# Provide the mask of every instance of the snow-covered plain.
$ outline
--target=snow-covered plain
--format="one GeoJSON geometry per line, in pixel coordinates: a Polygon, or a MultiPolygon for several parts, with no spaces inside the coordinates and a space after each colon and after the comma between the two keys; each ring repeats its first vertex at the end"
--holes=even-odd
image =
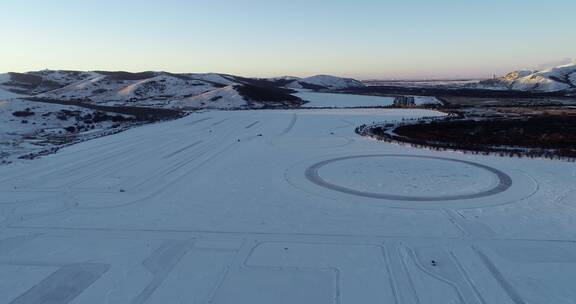
{"type": "Polygon", "coordinates": [[[404,119],[443,114],[427,110],[375,109],[314,109],[308,110],[216,111],[193,114],[179,120],[145,126],[64,148],[58,153],[37,160],[0,167],[0,303],[292,303],[449,303],[498,304],[541,303],[568,304],[576,300],[576,224],[576,169],[572,163],[545,160],[515,159],[422,150],[369,140],[354,134],[354,126],[376,121],[404,119]],[[384,194],[407,194],[435,198],[445,195],[479,193],[497,186],[498,177],[492,167],[511,180],[501,190],[464,199],[414,201],[382,199],[359,195],[363,191],[384,194]],[[357,194],[339,191],[314,182],[306,173],[318,163],[333,161],[316,172],[331,184],[357,190],[357,194]]]}
{"type": "Polygon", "coordinates": [[[4,89],[0,88],[0,101],[3,100],[16,98],[21,97],[21,95],[13,93],[4,89]]]}
{"type": "Polygon", "coordinates": [[[317,108],[321,108],[332,107],[336,108],[347,107],[366,107],[389,106],[394,103],[394,97],[367,96],[330,93],[321,93],[300,91],[300,93],[292,94],[303,99],[301,100],[310,101],[304,105],[304,107],[317,108]]]}
{"type": "MultiPolygon", "coordinates": [[[[365,107],[382,107],[394,105],[395,97],[372,96],[364,95],[356,95],[332,93],[320,93],[300,90],[298,93],[292,94],[308,102],[302,106],[308,108],[342,108],[365,107]]],[[[430,96],[413,96],[415,105],[420,106],[425,105],[442,104],[437,98],[430,96]]]]}

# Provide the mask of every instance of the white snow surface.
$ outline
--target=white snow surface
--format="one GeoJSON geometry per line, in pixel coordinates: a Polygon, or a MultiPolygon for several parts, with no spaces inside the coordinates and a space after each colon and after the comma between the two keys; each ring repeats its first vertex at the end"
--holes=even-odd
{"type": "Polygon", "coordinates": [[[193,109],[197,108],[214,109],[234,109],[243,107],[247,105],[247,101],[239,94],[234,85],[230,85],[225,87],[213,90],[194,97],[187,98],[181,101],[172,102],[172,106],[182,109],[193,109]]]}
{"type": "Polygon", "coordinates": [[[23,96],[6,90],[0,87],[0,100],[1,100],[16,98],[23,96]]]}
{"type": "Polygon", "coordinates": [[[215,73],[193,73],[191,74],[187,74],[187,76],[191,76],[190,77],[195,79],[208,81],[223,85],[228,85],[235,84],[236,82],[219,74],[215,73]]]}
{"type": "Polygon", "coordinates": [[[361,87],[365,86],[360,82],[350,78],[345,78],[327,75],[318,75],[310,77],[298,79],[291,83],[286,86],[287,88],[298,89],[307,89],[306,84],[307,84],[333,90],[350,88],[361,87]]]}
{"type": "Polygon", "coordinates": [[[62,84],[69,84],[77,82],[82,80],[96,77],[101,75],[94,72],[79,72],[65,71],[61,71],[43,70],[45,71],[36,72],[37,75],[43,76],[45,80],[53,81],[62,84]]]}
{"type": "Polygon", "coordinates": [[[241,303],[263,304],[276,303],[497,303],[501,304],[540,303],[570,304],[576,299],[576,225],[576,171],[572,163],[535,159],[520,159],[423,150],[378,142],[355,135],[355,126],[378,121],[393,121],[443,114],[423,109],[314,109],[310,110],[206,111],[168,122],[153,124],[71,146],[45,158],[0,167],[0,303],[241,303]],[[480,193],[495,186],[498,176],[487,168],[493,168],[511,179],[494,193],[466,199],[433,200],[444,195],[480,193]],[[422,201],[409,201],[361,196],[365,192],[429,197],[422,201]],[[312,181],[315,172],[328,183],[357,191],[351,194],[312,181]]]}
{"type": "Polygon", "coordinates": [[[340,108],[345,107],[364,107],[387,106],[394,104],[394,97],[367,96],[363,95],[335,94],[337,93],[318,93],[314,92],[300,91],[299,93],[293,94],[305,101],[310,101],[302,106],[307,107],[311,107],[315,108],[330,107],[340,108]]]}
{"type": "Polygon", "coordinates": [[[324,167],[318,172],[329,182],[347,187],[375,193],[379,192],[395,195],[411,195],[415,194],[433,196],[455,194],[466,194],[476,192],[480,189],[488,189],[495,186],[495,176],[490,172],[464,164],[449,164],[442,160],[428,159],[411,159],[398,156],[392,156],[387,158],[378,157],[342,160],[324,167]],[[420,172],[417,176],[407,172],[420,172]]]}
{"type": "Polygon", "coordinates": [[[10,81],[10,76],[7,74],[0,74],[0,100],[16,98],[21,96],[21,95],[14,93],[11,92],[2,87],[2,83],[3,84],[9,81],[10,81]]]}
{"type": "Polygon", "coordinates": [[[10,77],[9,74],[5,73],[0,73],[0,85],[5,83],[9,81],[10,81],[10,77]]]}
{"type": "Polygon", "coordinates": [[[153,98],[162,98],[179,99],[198,95],[214,89],[214,86],[204,81],[192,80],[187,80],[167,75],[159,75],[155,77],[139,81],[124,88],[118,91],[119,95],[125,98],[140,98],[144,97],[153,98]]]}
{"type": "Polygon", "coordinates": [[[298,80],[302,78],[291,76],[279,76],[281,77],[263,78],[266,79],[274,81],[283,80],[289,81],[296,80],[298,80]]]}
{"type": "Polygon", "coordinates": [[[113,80],[108,77],[101,75],[97,75],[86,80],[71,84],[63,88],[51,91],[40,95],[42,97],[72,99],[77,99],[90,98],[92,102],[99,104],[118,105],[126,105],[131,102],[137,100],[140,105],[156,101],[153,105],[165,106],[174,100],[180,100],[201,94],[211,90],[215,89],[215,85],[206,81],[180,78],[166,74],[160,74],[153,77],[141,80],[113,80]]]}
{"type": "Polygon", "coordinates": [[[533,71],[525,70],[513,72],[503,77],[492,80],[485,81],[480,83],[480,87],[499,89],[507,89],[525,91],[554,92],[557,91],[571,90],[576,88],[576,64],[572,63],[572,64],[565,65],[541,71],[533,71]]]}
{"type": "Polygon", "coordinates": [[[437,97],[429,96],[413,96],[415,99],[415,104],[418,105],[436,105],[441,104],[441,101],[436,98],[437,97]]]}
{"type": "MultiPolygon", "coordinates": [[[[199,73],[175,74],[164,72],[149,72],[137,73],[96,71],[98,72],[62,71],[44,70],[20,74],[19,83],[0,87],[0,98],[12,98],[17,96],[8,93],[5,89],[24,91],[27,95],[52,100],[76,101],[80,100],[87,103],[111,106],[136,106],[166,108],[185,108],[196,102],[203,107],[204,99],[208,96],[216,97],[219,93],[224,93],[229,101],[212,102],[207,108],[229,109],[238,106],[245,101],[235,96],[231,96],[231,92],[226,93],[227,87],[251,84],[250,78],[237,77],[232,75],[212,73],[199,73]],[[202,95],[209,92],[214,92],[206,95],[202,95]]],[[[283,81],[279,85],[303,89],[326,90],[333,90],[364,86],[361,82],[352,79],[326,75],[320,75],[301,79],[289,76],[265,79],[251,79],[256,81],[260,80],[283,81]]],[[[247,100],[245,106],[257,108],[262,104],[253,100],[247,100]]],[[[7,74],[0,74],[0,85],[7,82],[11,77],[7,74]]]]}
{"type": "MultiPolygon", "coordinates": [[[[70,111],[82,116],[95,113],[89,109],[73,106],[68,106],[55,104],[35,102],[18,99],[12,99],[10,100],[0,100],[0,160],[9,162],[16,161],[18,157],[50,148],[57,145],[49,138],[53,136],[64,136],[69,133],[63,128],[74,126],[78,123],[74,118],[60,119],[58,115],[60,111],[70,111]],[[33,115],[23,117],[15,117],[14,112],[30,111],[33,115]]],[[[108,133],[116,123],[109,121],[93,122],[94,128],[84,132],[75,134],[76,139],[90,138],[108,133]]]]}
{"type": "MultiPolygon", "coordinates": [[[[366,95],[336,94],[338,93],[320,93],[301,90],[297,93],[292,95],[299,97],[303,100],[309,102],[303,105],[304,107],[319,108],[335,108],[358,107],[376,107],[389,106],[394,104],[395,97],[370,96],[366,95]]],[[[415,104],[419,106],[425,105],[442,104],[437,98],[430,96],[410,96],[414,98],[415,104]]]]}

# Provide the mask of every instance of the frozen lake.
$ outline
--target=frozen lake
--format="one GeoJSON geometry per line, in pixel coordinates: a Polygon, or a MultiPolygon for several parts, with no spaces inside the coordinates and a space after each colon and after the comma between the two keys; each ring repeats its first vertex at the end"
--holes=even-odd
{"type": "MultiPolygon", "coordinates": [[[[297,96],[306,101],[310,101],[303,107],[314,108],[336,108],[359,107],[376,107],[389,106],[394,104],[395,97],[368,96],[364,95],[341,94],[309,92],[300,92],[292,95],[297,96]]],[[[436,104],[440,104],[440,101],[434,97],[424,96],[413,96],[415,105],[436,104]]]]}
{"type": "Polygon", "coordinates": [[[0,303],[168,303],[255,304],[286,303],[343,304],[374,303],[458,303],[465,304],[574,303],[576,272],[576,189],[574,164],[558,161],[507,158],[425,150],[378,142],[356,135],[353,128],[361,124],[443,114],[421,109],[313,109],[305,110],[219,111],[196,113],[177,120],[138,127],[125,132],[77,144],[43,158],[0,167],[0,303]]]}
{"type": "Polygon", "coordinates": [[[323,107],[364,107],[387,106],[394,104],[394,97],[388,97],[370,96],[358,95],[340,94],[326,93],[304,92],[300,92],[294,95],[299,97],[304,100],[309,101],[304,107],[322,108],[323,107]]]}

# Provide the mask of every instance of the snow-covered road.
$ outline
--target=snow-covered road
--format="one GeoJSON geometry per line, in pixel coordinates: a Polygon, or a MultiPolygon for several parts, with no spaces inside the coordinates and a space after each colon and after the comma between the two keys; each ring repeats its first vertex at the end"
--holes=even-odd
{"type": "Polygon", "coordinates": [[[175,121],[149,125],[68,147],[55,154],[33,161],[0,167],[0,303],[432,303],[514,303],[575,303],[576,255],[576,171],[574,163],[544,160],[515,159],[422,150],[377,142],[355,135],[354,126],[385,120],[399,120],[440,114],[428,110],[361,109],[335,110],[231,111],[197,113],[175,121]],[[342,192],[305,178],[310,168],[327,183],[355,191],[342,192]],[[378,194],[366,197],[357,193],[378,194]],[[430,198],[410,200],[405,197],[430,198]]]}

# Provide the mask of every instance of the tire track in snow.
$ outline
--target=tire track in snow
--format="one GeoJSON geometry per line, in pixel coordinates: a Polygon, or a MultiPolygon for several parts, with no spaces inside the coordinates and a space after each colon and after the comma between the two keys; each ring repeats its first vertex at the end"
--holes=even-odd
{"type": "Polygon", "coordinates": [[[284,136],[288,134],[294,127],[296,124],[298,117],[298,116],[295,112],[292,116],[291,121],[290,121],[288,126],[278,135],[280,136],[284,136]]]}
{"type": "Polygon", "coordinates": [[[510,283],[506,280],[502,274],[494,264],[484,253],[474,246],[472,248],[480,258],[482,262],[486,267],[489,272],[491,273],[511,299],[514,303],[519,304],[526,304],[526,303],[510,283]]]}
{"type": "Polygon", "coordinates": [[[172,157],[197,145],[203,142],[202,139],[191,144],[177,150],[169,154],[164,156],[163,159],[167,159],[172,157]]]}
{"type": "Polygon", "coordinates": [[[256,125],[260,123],[260,121],[255,121],[257,122],[254,122],[251,124],[245,127],[245,129],[249,129],[256,125]]]}

